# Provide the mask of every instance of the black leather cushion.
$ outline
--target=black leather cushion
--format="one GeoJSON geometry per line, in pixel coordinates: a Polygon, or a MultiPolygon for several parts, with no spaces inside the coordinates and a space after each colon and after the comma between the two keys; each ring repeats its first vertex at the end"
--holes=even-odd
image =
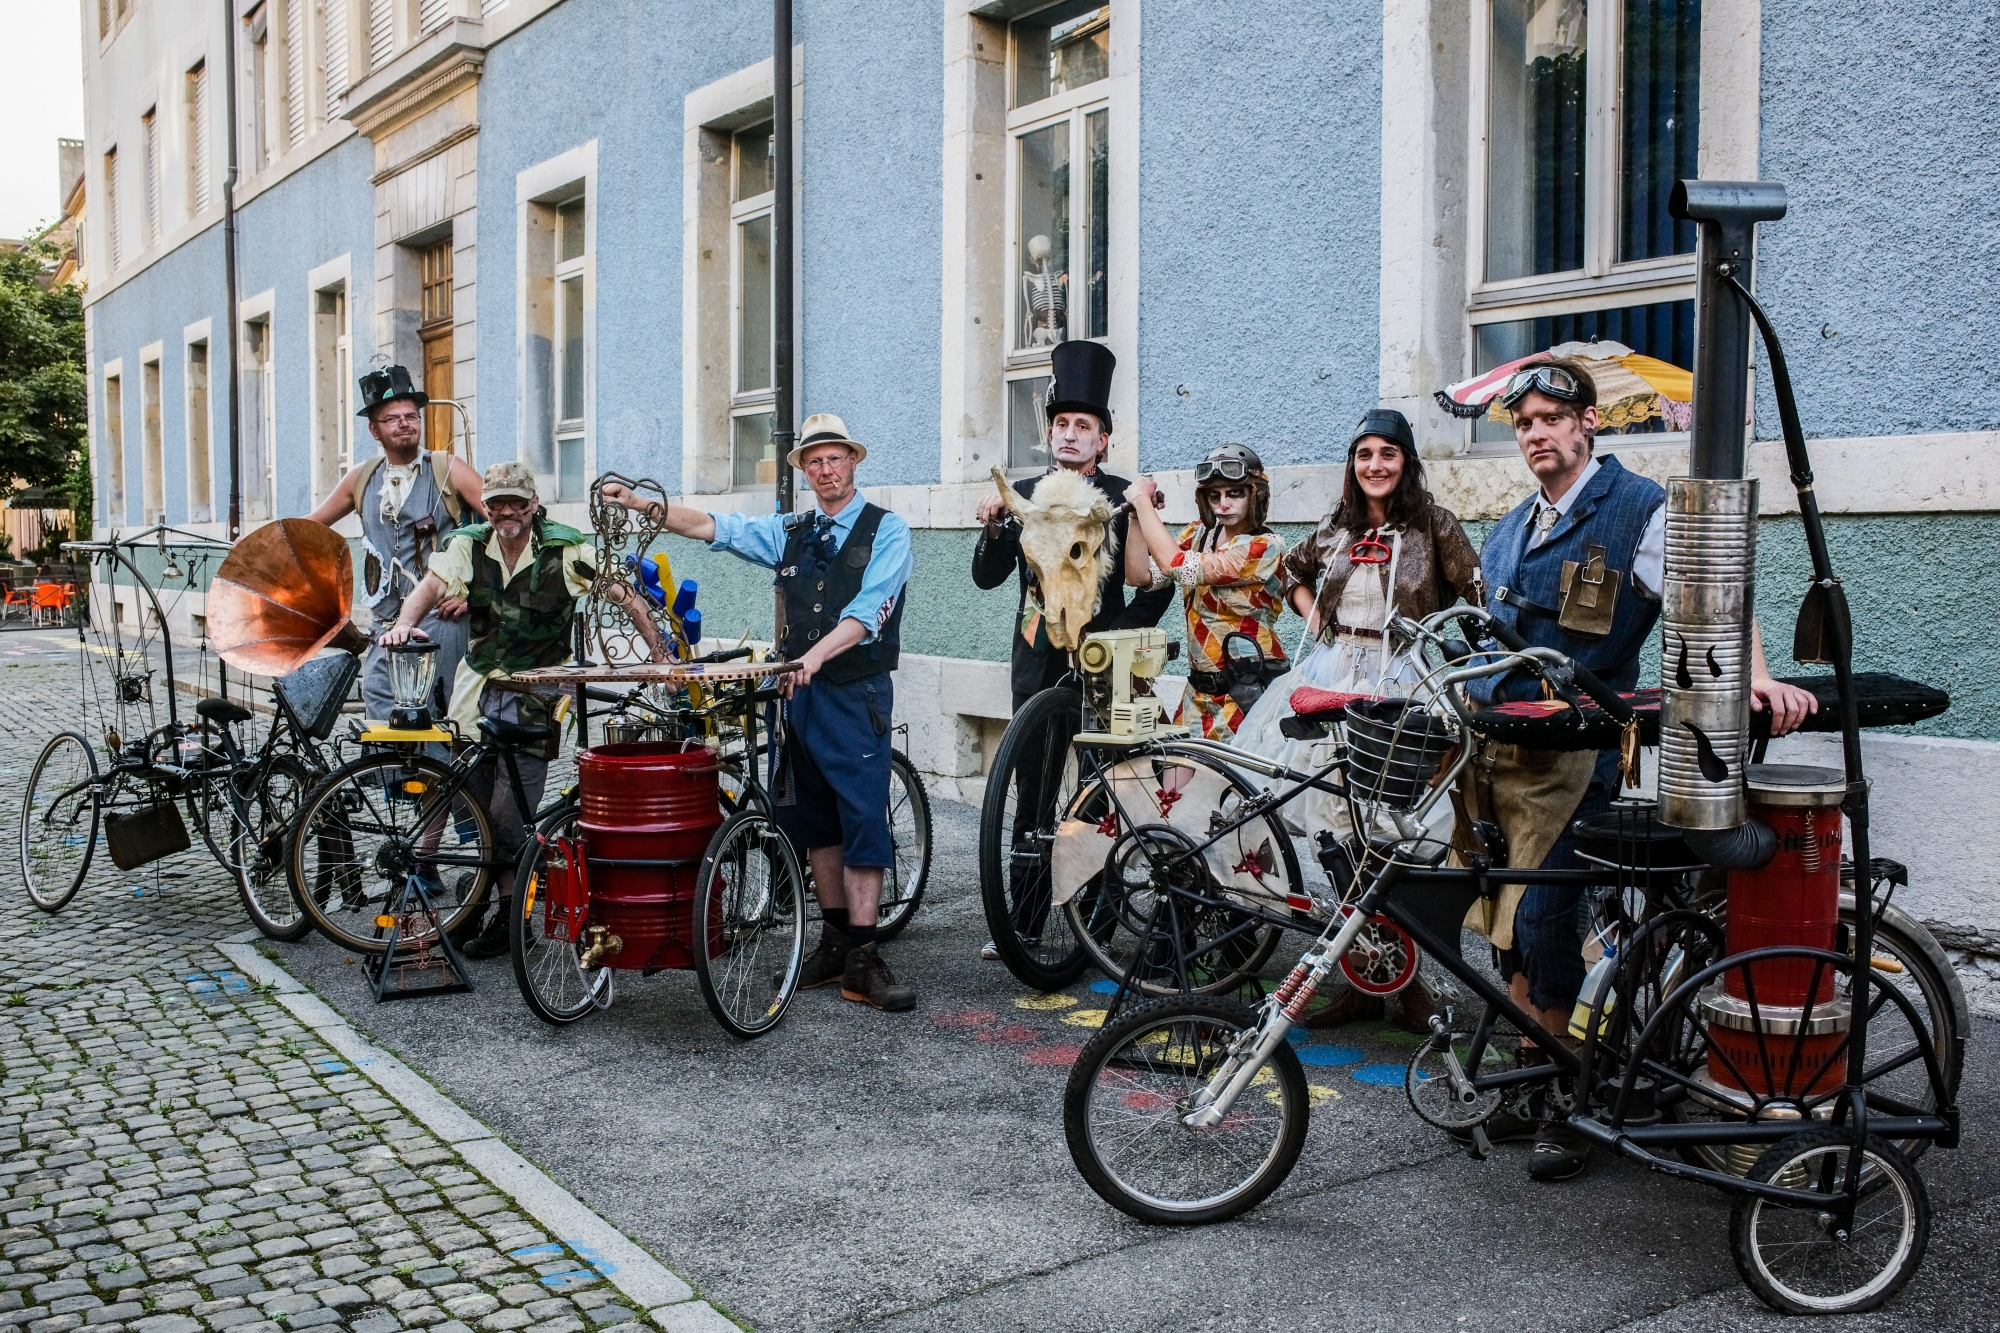
{"type": "Polygon", "coordinates": [[[504,748],[522,748],[542,744],[554,738],[554,729],[546,725],[525,725],[482,716],[478,724],[479,732],[493,743],[504,748]]]}

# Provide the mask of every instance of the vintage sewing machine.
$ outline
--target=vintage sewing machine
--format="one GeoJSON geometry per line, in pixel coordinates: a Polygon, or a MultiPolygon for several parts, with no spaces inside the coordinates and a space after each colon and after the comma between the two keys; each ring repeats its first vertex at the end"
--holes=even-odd
{"type": "Polygon", "coordinates": [[[1163,702],[1152,695],[1152,682],[1163,672],[1166,663],[1178,656],[1179,643],[1168,640],[1165,630],[1155,627],[1103,631],[1087,636],[1076,657],[1083,680],[1087,716],[1101,729],[1079,732],[1077,742],[1100,744],[1131,744],[1182,730],[1166,724],[1163,702]]]}

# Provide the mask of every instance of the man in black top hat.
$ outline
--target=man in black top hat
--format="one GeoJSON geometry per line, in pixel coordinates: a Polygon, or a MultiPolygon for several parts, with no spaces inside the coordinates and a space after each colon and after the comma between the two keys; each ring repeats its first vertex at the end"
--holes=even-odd
{"type": "MultiPolygon", "coordinates": [[[[1047,473],[1014,482],[1016,492],[1032,499],[1042,478],[1060,469],[1080,473],[1106,495],[1114,509],[1124,505],[1130,480],[1103,471],[1113,426],[1108,404],[1116,358],[1108,348],[1091,340],[1070,340],[1052,349],[1052,380],[1046,397],[1047,443],[1053,462],[1047,473]]],[[[1007,514],[1002,497],[990,494],[981,501],[976,512],[983,529],[973,553],[972,576],[977,587],[991,590],[1011,578],[1017,583],[1017,628],[1012,641],[1011,687],[1016,712],[1039,691],[1056,686],[1070,669],[1069,655],[1052,647],[1045,632],[1042,596],[1020,548],[1020,526],[1007,514]]],[[[1175,588],[1141,589],[1127,602],[1122,560],[1111,560],[1099,585],[1097,609],[1083,633],[1156,625],[1173,600],[1175,588]]],[[[1022,769],[1016,808],[1032,809],[1040,793],[1025,789],[1035,778],[1022,769]]],[[[1122,552],[1130,516],[1120,512],[1112,522],[1112,540],[1122,552]]],[[[981,952],[989,960],[999,958],[991,942],[981,952]]]]}

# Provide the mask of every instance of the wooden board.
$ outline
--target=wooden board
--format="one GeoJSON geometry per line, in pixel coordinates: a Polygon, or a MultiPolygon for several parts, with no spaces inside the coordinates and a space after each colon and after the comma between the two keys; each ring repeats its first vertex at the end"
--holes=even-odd
{"type": "Polygon", "coordinates": [[[516,673],[508,680],[494,680],[492,684],[504,686],[511,683],[524,688],[573,685],[581,683],[630,683],[637,684],[738,682],[791,674],[801,667],[796,662],[726,663],[636,663],[620,665],[562,666],[533,669],[516,673]]]}

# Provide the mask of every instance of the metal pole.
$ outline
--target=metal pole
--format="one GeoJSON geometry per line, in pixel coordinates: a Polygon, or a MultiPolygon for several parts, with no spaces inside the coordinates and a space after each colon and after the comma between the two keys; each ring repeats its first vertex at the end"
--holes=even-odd
{"type": "Polygon", "coordinates": [[[233,542],[241,537],[242,502],[238,356],[237,351],[238,299],[234,190],[238,180],[238,138],[236,30],[235,0],[223,0],[225,11],[225,83],[227,171],[223,191],[224,214],[223,223],[226,315],[224,341],[226,352],[229,470],[228,539],[233,542]]]}
{"type": "MultiPolygon", "coordinates": [[[[773,443],[775,447],[775,511],[782,515],[792,512],[794,501],[792,469],[788,457],[795,441],[794,290],[794,221],[792,99],[792,0],[773,0],[773,147],[774,191],[772,221],[773,275],[773,443]]],[[[785,635],[785,603],[781,590],[775,594],[773,650],[780,653],[785,635]]]]}
{"type": "Polygon", "coordinates": [[[792,0],[774,0],[773,99],[773,143],[774,189],[772,228],[774,300],[773,358],[774,388],[773,440],[777,454],[775,501],[778,513],[789,513],[793,506],[793,476],[787,457],[795,441],[794,292],[794,216],[792,106],[792,0]]]}

